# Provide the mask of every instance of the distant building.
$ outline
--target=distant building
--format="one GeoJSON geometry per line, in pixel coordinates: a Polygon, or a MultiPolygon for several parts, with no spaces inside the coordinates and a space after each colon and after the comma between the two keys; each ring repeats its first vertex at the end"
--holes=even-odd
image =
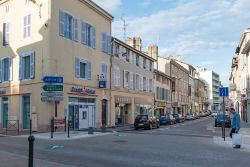
{"type": "Polygon", "coordinates": [[[208,88],[209,92],[209,99],[210,107],[207,109],[214,110],[219,110],[223,109],[221,107],[222,101],[219,95],[219,88],[221,87],[221,83],[219,74],[215,73],[214,71],[203,68],[197,68],[197,70],[199,77],[206,81],[209,86],[208,88]]]}

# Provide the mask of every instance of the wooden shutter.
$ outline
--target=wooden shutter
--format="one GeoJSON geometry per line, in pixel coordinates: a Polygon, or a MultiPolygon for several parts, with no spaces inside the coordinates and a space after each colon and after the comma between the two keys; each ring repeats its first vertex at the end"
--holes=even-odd
{"type": "Polygon", "coordinates": [[[80,78],[80,59],[79,58],[75,58],[75,76],[76,78],[80,78]]]}
{"type": "Polygon", "coordinates": [[[61,10],[59,10],[59,35],[64,36],[64,30],[65,32],[64,27],[64,12],[61,10]]]}
{"type": "Polygon", "coordinates": [[[106,36],[105,32],[103,32],[101,33],[102,39],[101,37],[102,41],[101,39],[102,44],[101,42],[102,49],[102,52],[106,53],[106,36]]]}
{"type": "Polygon", "coordinates": [[[91,71],[92,66],[91,68],[91,62],[89,60],[87,63],[87,79],[90,80],[91,80],[91,74],[92,76],[91,71]]]}
{"type": "Polygon", "coordinates": [[[74,29],[73,32],[74,30],[73,35],[73,40],[78,41],[78,23],[77,18],[75,18],[73,19],[74,23],[74,29]]]}
{"type": "Polygon", "coordinates": [[[133,72],[131,72],[129,73],[130,79],[130,89],[134,89],[134,77],[133,72]]]}
{"type": "Polygon", "coordinates": [[[96,28],[95,27],[91,27],[91,46],[92,48],[96,48],[96,28]]]}
{"type": "Polygon", "coordinates": [[[9,57],[9,62],[8,60],[9,64],[9,81],[12,81],[13,79],[13,58],[11,57],[9,57]]]}
{"type": "Polygon", "coordinates": [[[83,22],[81,24],[81,42],[86,45],[87,43],[87,25],[88,27],[87,23],[83,22]]]}
{"type": "Polygon", "coordinates": [[[24,71],[23,70],[23,55],[20,55],[19,58],[19,80],[22,80],[23,78],[24,71]]]}
{"type": "Polygon", "coordinates": [[[35,78],[35,52],[31,52],[30,55],[30,77],[31,79],[35,78]]]}

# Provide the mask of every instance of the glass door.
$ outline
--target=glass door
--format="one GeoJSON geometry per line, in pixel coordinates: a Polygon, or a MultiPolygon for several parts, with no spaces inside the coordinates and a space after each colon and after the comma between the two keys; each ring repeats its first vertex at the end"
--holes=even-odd
{"type": "Polygon", "coordinates": [[[3,97],[2,100],[2,124],[3,126],[1,127],[6,128],[7,127],[8,113],[8,97],[3,97]]]}
{"type": "Polygon", "coordinates": [[[80,106],[76,105],[72,104],[74,105],[69,105],[69,114],[68,118],[70,122],[70,125],[69,125],[71,129],[76,130],[80,129],[79,128],[79,107],[80,106]]]}

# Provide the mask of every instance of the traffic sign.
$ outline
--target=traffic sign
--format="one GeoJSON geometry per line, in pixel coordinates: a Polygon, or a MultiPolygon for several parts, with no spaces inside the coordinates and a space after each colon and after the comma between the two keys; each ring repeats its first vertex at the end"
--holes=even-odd
{"type": "Polygon", "coordinates": [[[228,87],[221,87],[220,89],[219,87],[220,96],[228,96],[228,87]]]}
{"type": "Polygon", "coordinates": [[[99,88],[106,88],[106,81],[102,80],[100,80],[99,83],[99,88]]]}
{"type": "Polygon", "coordinates": [[[41,97],[41,101],[46,102],[55,102],[58,101],[56,102],[61,101],[63,100],[63,97],[48,97],[44,96],[46,97],[41,97]]]}
{"type": "Polygon", "coordinates": [[[41,95],[42,96],[52,97],[55,96],[63,96],[63,93],[61,92],[42,92],[41,95]]]}
{"type": "Polygon", "coordinates": [[[63,83],[63,77],[59,76],[44,76],[42,79],[43,82],[48,83],[63,83]]]}
{"type": "Polygon", "coordinates": [[[63,85],[45,85],[41,88],[45,91],[63,91],[63,85]]]}

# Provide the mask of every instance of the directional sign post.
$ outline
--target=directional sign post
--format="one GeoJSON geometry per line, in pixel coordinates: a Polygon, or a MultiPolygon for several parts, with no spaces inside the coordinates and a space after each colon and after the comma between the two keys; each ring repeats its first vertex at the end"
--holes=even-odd
{"type": "Polygon", "coordinates": [[[42,81],[46,83],[63,83],[63,77],[57,76],[46,76],[42,78],[42,81]]]}
{"type": "Polygon", "coordinates": [[[221,87],[220,89],[219,87],[220,96],[222,96],[223,98],[223,116],[224,120],[222,126],[222,136],[224,139],[225,142],[225,116],[226,118],[225,113],[225,104],[224,99],[225,95],[227,98],[228,94],[228,91],[229,93],[228,88],[229,87],[221,87]]]}
{"type": "Polygon", "coordinates": [[[44,91],[63,91],[63,85],[45,85],[42,87],[44,91]]]}

